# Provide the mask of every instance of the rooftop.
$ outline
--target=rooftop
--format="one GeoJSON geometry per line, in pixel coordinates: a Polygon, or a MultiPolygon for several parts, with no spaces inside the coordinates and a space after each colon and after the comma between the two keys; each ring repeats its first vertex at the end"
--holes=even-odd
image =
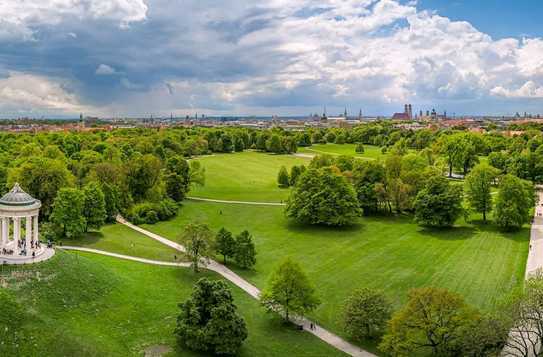
{"type": "Polygon", "coordinates": [[[13,206],[29,206],[34,204],[38,202],[37,200],[22,190],[18,183],[16,183],[10,192],[4,195],[0,200],[0,205],[13,206]]]}

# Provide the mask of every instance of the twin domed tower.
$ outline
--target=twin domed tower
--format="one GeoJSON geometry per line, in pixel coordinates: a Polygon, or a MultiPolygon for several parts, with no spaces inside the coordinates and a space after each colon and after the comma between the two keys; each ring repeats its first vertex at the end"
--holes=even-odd
{"type": "Polygon", "coordinates": [[[45,260],[49,258],[54,254],[54,250],[41,244],[39,240],[39,211],[42,203],[22,190],[19,184],[15,184],[12,190],[3,196],[0,200],[0,264],[26,264],[45,260]]]}

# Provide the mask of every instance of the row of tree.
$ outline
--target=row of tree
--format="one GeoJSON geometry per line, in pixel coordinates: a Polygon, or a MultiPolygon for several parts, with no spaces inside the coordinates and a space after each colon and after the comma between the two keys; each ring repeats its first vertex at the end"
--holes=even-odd
{"type": "Polygon", "coordinates": [[[182,235],[182,241],[186,249],[186,253],[192,263],[192,266],[195,272],[199,271],[200,262],[211,259],[216,254],[222,255],[226,264],[228,256],[233,258],[237,265],[244,269],[251,269],[256,263],[256,251],[252,236],[246,229],[234,238],[231,232],[222,227],[216,234],[205,224],[199,223],[190,223],[185,228],[182,235]]]}
{"type": "MultiPolygon", "coordinates": [[[[465,184],[448,180],[436,165],[429,165],[423,154],[391,155],[384,161],[357,160],[347,156],[335,157],[324,155],[314,157],[306,171],[297,177],[287,204],[286,215],[302,223],[341,226],[355,223],[362,213],[368,215],[383,212],[412,212],[417,222],[424,226],[444,227],[453,225],[457,219],[472,212],[481,213],[486,222],[488,212],[495,211],[494,217],[496,224],[504,230],[513,230],[521,227],[530,220],[530,210],[535,203],[533,185],[510,174],[501,175],[499,170],[485,164],[478,164],[466,177],[465,184]],[[493,187],[497,187],[497,196],[493,198],[493,187]]],[[[281,168],[278,177],[279,185],[284,186],[291,181],[286,168],[281,168]]]]}

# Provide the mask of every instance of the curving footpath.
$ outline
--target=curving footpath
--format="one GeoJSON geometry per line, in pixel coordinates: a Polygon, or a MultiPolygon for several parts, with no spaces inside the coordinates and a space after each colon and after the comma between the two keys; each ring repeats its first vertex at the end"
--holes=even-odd
{"type": "MultiPolygon", "coordinates": [[[[318,325],[306,318],[291,319],[294,322],[304,326],[304,330],[311,333],[323,341],[340,350],[352,356],[361,357],[375,357],[375,355],[356,346],[318,325]],[[315,325],[314,329],[310,329],[311,324],[315,325]]],[[[223,265],[213,260],[209,260],[205,263],[207,269],[211,270],[219,274],[243,290],[258,301],[260,294],[260,290],[223,265]]],[[[137,226],[127,221],[123,218],[118,216],[116,221],[163,244],[182,252],[186,251],[184,246],[137,226]]],[[[113,253],[107,253],[113,256],[124,257],[123,260],[127,257],[113,253]]],[[[152,262],[144,258],[143,261],[152,262]]],[[[183,264],[181,263],[167,263],[170,264],[183,264]]],[[[134,258],[140,261],[140,258],[134,258]]]]}
{"type": "Polygon", "coordinates": [[[285,203],[273,202],[264,202],[246,201],[224,200],[213,199],[197,197],[187,197],[188,200],[198,201],[209,202],[218,203],[237,204],[252,205],[273,206],[286,206],[286,204],[285,203]]]}

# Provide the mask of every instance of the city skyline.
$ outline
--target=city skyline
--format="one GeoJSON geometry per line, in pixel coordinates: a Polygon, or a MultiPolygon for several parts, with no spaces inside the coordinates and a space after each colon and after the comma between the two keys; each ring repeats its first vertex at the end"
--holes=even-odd
{"type": "Polygon", "coordinates": [[[321,112],[324,104],[331,113],[342,113],[345,107],[355,116],[360,110],[371,115],[390,115],[412,102],[414,114],[424,108],[460,115],[490,115],[541,114],[543,101],[543,35],[530,15],[543,10],[543,6],[535,1],[501,1],[498,5],[486,0],[479,2],[433,0],[407,1],[386,0],[266,1],[254,6],[251,1],[187,1],[179,3],[163,0],[44,0],[36,3],[6,0],[0,10],[3,21],[0,25],[0,117],[76,117],[81,112],[93,116],[183,116],[197,112],[209,115],[304,115],[321,112]]]}

